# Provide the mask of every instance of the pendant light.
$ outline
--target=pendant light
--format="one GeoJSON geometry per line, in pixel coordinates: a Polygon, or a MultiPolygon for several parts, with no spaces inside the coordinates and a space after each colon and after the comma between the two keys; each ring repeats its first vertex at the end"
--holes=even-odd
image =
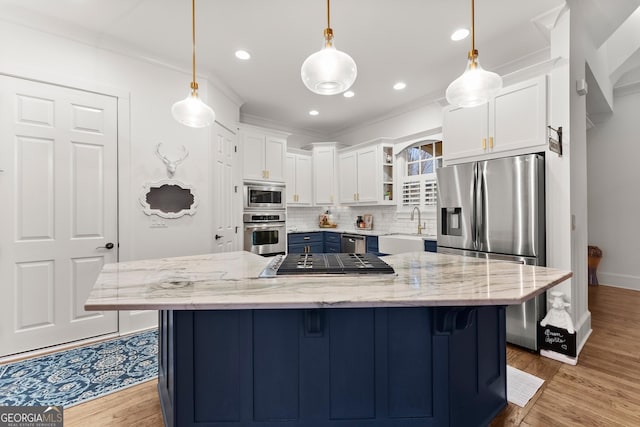
{"type": "Polygon", "coordinates": [[[335,48],[333,38],[333,31],[330,26],[330,0],[327,0],[327,27],[324,31],[324,47],[319,51],[309,56],[304,62],[301,69],[301,77],[303,82],[308,89],[317,94],[324,95],[333,95],[341,93],[349,89],[356,79],[357,75],[357,67],[353,59],[347,54],[335,48]]]}
{"type": "Polygon", "coordinates": [[[468,62],[465,72],[458,78],[449,85],[446,91],[446,98],[449,103],[455,106],[466,108],[481,105],[493,98],[502,87],[502,79],[498,74],[484,70],[480,65],[478,61],[478,52],[475,48],[474,2],[474,0],[471,0],[471,10],[472,26],[471,24],[472,45],[471,49],[468,53],[468,62]]]}
{"type": "Polygon", "coordinates": [[[174,118],[179,122],[187,126],[198,128],[208,126],[213,124],[215,120],[215,114],[213,110],[198,97],[198,84],[196,81],[196,64],[195,41],[195,0],[192,0],[192,73],[193,78],[190,86],[191,90],[186,98],[173,104],[171,111],[174,118]]]}

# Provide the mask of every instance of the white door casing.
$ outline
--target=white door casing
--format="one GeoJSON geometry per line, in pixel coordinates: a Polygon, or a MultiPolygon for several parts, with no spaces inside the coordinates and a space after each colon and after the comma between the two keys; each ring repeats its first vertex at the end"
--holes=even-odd
{"type": "Polygon", "coordinates": [[[0,171],[0,196],[4,203],[0,227],[0,356],[8,355],[115,332],[118,327],[116,312],[87,312],[82,308],[103,264],[117,261],[117,99],[113,97],[0,75],[0,171]],[[113,249],[105,249],[106,243],[114,243],[113,249]]]}
{"type": "Polygon", "coordinates": [[[213,167],[211,189],[211,198],[213,217],[213,252],[217,253],[234,251],[239,250],[242,240],[239,236],[240,229],[239,218],[241,214],[239,205],[241,200],[241,189],[240,185],[241,177],[238,172],[237,135],[217,123],[213,127],[213,133],[211,153],[213,167]]]}

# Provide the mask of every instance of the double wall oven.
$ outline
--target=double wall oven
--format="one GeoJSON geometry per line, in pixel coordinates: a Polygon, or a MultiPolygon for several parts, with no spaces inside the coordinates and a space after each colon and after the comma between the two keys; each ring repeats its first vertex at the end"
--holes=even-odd
{"type": "Polygon", "coordinates": [[[264,256],[271,256],[286,253],[286,232],[285,185],[281,183],[257,182],[245,182],[243,195],[244,203],[243,223],[244,233],[244,250],[264,256]]]}

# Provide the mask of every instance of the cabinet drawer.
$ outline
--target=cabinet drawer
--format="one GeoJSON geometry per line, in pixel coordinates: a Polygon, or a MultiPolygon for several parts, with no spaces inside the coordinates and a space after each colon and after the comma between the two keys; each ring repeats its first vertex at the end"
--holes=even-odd
{"type": "Polygon", "coordinates": [[[340,233],[332,232],[324,232],[325,234],[325,243],[327,244],[332,243],[336,243],[340,244],[340,233]]]}
{"type": "Polygon", "coordinates": [[[322,242],[313,242],[315,243],[301,244],[288,244],[288,253],[324,253],[324,246],[322,242]]]}
{"type": "Polygon", "coordinates": [[[341,253],[341,248],[340,243],[326,243],[325,246],[325,252],[328,253],[341,253]]]}
{"type": "Polygon", "coordinates": [[[323,244],[323,232],[312,232],[310,233],[292,233],[288,235],[288,241],[290,245],[305,244],[318,243],[323,244]]]}

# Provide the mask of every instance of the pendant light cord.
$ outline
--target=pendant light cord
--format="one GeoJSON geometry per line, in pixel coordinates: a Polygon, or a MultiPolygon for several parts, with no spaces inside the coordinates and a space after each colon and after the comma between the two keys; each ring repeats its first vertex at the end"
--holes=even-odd
{"type": "Polygon", "coordinates": [[[192,0],[192,68],[193,78],[191,86],[192,92],[196,93],[195,92],[198,88],[196,80],[196,56],[195,33],[195,0],[192,0]]]}
{"type": "Polygon", "coordinates": [[[472,43],[472,52],[476,51],[475,50],[475,22],[474,15],[475,17],[474,8],[474,0],[471,0],[471,29],[472,39],[471,37],[472,43]]]}
{"type": "Polygon", "coordinates": [[[333,30],[331,29],[330,22],[330,0],[327,0],[327,27],[324,31],[325,43],[325,47],[330,47],[332,44],[333,34],[333,30]]]}

